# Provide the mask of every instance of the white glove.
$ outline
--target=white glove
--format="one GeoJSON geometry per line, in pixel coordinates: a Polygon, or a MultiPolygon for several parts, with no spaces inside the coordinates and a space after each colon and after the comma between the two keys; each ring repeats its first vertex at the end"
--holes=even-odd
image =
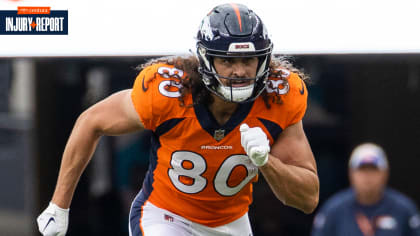
{"type": "Polygon", "coordinates": [[[66,234],[68,226],[69,209],[63,209],[59,207],[50,201],[49,206],[37,217],[38,228],[41,234],[45,236],[63,236],[66,234]]]}
{"type": "Polygon", "coordinates": [[[254,165],[258,167],[262,166],[266,164],[268,160],[268,154],[270,150],[269,141],[266,135],[263,130],[259,127],[250,128],[247,124],[243,124],[240,126],[241,138],[241,144],[254,165]]]}

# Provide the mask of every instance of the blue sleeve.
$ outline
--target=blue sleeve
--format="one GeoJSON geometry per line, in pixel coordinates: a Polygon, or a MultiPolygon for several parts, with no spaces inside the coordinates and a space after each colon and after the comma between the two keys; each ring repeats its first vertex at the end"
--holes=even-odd
{"type": "Polygon", "coordinates": [[[409,197],[401,193],[394,190],[395,191],[388,190],[392,195],[397,203],[398,206],[404,211],[405,219],[404,231],[404,235],[411,236],[420,236],[420,214],[416,205],[409,197]]]}
{"type": "Polygon", "coordinates": [[[420,236],[420,215],[416,207],[414,206],[411,210],[408,221],[408,226],[409,236],[420,236]]]}
{"type": "Polygon", "coordinates": [[[333,212],[333,211],[325,209],[327,207],[324,207],[321,211],[317,213],[314,219],[313,225],[312,228],[311,236],[336,236],[334,219],[335,219],[333,212]]]}

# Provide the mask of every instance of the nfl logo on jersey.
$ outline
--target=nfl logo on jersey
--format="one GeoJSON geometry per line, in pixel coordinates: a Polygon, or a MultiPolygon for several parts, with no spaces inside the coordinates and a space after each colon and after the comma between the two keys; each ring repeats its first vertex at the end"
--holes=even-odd
{"type": "Polygon", "coordinates": [[[217,129],[219,130],[215,130],[214,135],[214,139],[218,141],[219,141],[224,138],[225,132],[225,130],[221,129],[217,129]]]}

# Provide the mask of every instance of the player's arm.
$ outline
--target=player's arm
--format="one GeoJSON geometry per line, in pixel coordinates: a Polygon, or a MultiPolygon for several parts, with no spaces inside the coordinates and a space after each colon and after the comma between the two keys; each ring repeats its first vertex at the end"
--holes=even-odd
{"type": "Polygon", "coordinates": [[[269,142],[266,135],[260,127],[249,128],[247,124],[242,124],[240,128],[241,134],[241,143],[250,159],[260,170],[277,198],[285,204],[301,210],[306,213],[312,213],[318,204],[319,194],[319,182],[317,174],[315,159],[303,129],[302,120],[285,129],[270,149],[269,142]]]}
{"type": "Polygon", "coordinates": [[[78,118],[74,126],[65,148],[63,155],[57,183],[54,194],[49,206],[45,209],[37,219],[40,232],[44,235],[55,235],[64,236],[67,230],[69,208],[75,190],[80,177],[91,158],[95,150],[100,137],[104,135],[118,135],[140,130],[144,128],[131,101],[131,90],[125,90],[114,94],[92,106],[81,114],[78,118]]]}
{"type": "Polygon", "coordinates": [[[319,188],[319,184],[314,157],[303,129],[301,120],[284,130],[271,148],[271,153],[270,150],[269,141],[266,135],[260,127],[249,128],[247,124],[242,124],[240,128],[241,134],[241,143],[250,159],[261,171],[277,198],[285,204],[299,209],[307,213],[312,213],[318,203],[319,188]]]}
{"type": "Polygon", "coordinates": [[[102,135],[118,135],[140,130],[143,126],[132,104],[131,97],[131,90],[126,90],[118,92],[99,102],[82,113],[78,118],[74,126],[65,148],[62,160],[58,179],[52,202],[63,208],[69,208],[78,180],[91,158],[99,140],[102,135]]]}
{"type": "Polygon", "coordinates": [[[310,146],[303,129],[302,121],[299,121],[284,130],[271,148],[267,163],[259,168],[276,196],[280,200],[285,204],[301,210],[306,213],[312,213],[318,204],[319,196],[319,181],[317,173],[316,163],[310,146]]]}

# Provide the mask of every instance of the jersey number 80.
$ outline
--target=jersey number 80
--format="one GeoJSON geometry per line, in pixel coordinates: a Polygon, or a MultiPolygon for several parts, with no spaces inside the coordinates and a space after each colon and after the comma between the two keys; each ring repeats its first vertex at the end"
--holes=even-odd
{"type": "MultiPolygon", "coordinates": [[[[172,154],[172,157],[170,163],[172,168],[168,170],[169,177],[172,183],[179,191],[190,194],[200,193],[208,185],[208,180],[201,175],[207,170],[207,164],[204,158],[199,154],[189,151],[177,151],[172,154]],[[191,184],[186,184],[180,181],[181,176],[189,177],[193,180],[191,184]],[[192,168],[185,168],[183,165],[184,160],[192,163],[192,168]]],[[[258,171],[257,167],[255,167],[246,155],[237,154],[227,157],[218,169],[214,178],[213,182],[216,192],[223,196],[232,196],[239,192],[251,179],[255,177],[258,171]],[[246,168],[247,175],[240,183],[235,186],[229,186],[228,182],[233,170],[236,166],[242,166],[246,168]]]]}

